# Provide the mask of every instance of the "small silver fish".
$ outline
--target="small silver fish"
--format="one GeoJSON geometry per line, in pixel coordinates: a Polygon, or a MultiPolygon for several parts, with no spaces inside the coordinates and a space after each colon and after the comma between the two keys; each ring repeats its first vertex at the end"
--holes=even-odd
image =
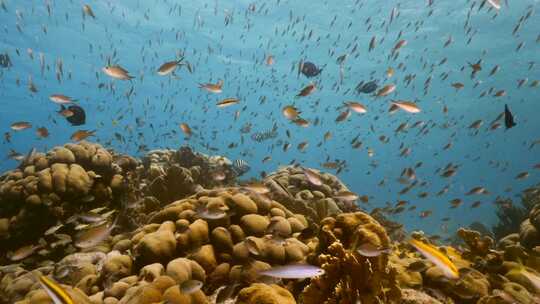
{"type": "Polygon", "coordinates": [[[200,211],[198,211],[198,213],[199,217],[203,219],[210,220],[215,220],[223,218],[228,215],[227,214],[225,211],[219,210],[212,210],[204,209],[200,211]]]}
{"type": "Polygon", "coordinates": [[[118,217],[110,224],[106,223],[89,229],[82,232],[78,237],[75,243],[76,246],[80,248],[89,248],[95,246],[107,238],[115,227],[118,219],[118,217]]]}
{"type": "Polygon", "coordinates": [[[267,270],[261,271],[258,273],[261,275],[268,276],[276,278],[289,279],[302,279],[314,277],[319,276],[324,274],[325,272],[322,268],[315,266],[307,264],[289,264],[291,265],[273,267],[267,270]]]}
{"type": "Polygon", "coordinates": [[[387,248],[380,248],[371,243],[367,242],[366,242],[357,247],[356,249],[359,254],[365,257],[375,257],[379,256],[383,253],[389,253],[391,249],[387,248]]]}
{"type": "Polygon", "coordinates": [[[319,174],[312,170],[308,168],[303,168],[303,172],[308,181],[312,184],[316,186],[321,186],[322,184],[322,182],[319,174]]]}

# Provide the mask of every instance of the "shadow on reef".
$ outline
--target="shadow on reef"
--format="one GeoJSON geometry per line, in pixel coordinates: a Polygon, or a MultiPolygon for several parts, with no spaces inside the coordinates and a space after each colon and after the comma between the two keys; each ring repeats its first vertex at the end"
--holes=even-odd
{"type": "Polygon", "coordinates": [[[535,186],[524,191],[521,197],[520,205],[514,204],[511,199],[500,199],[495,202],[497,208],[496,213],[498,218],[498,222],[492,229],[496,239],[500,239],[516,231],[520,230],[521,223],[529,217],[529,213],[534,207],[540,203],[539,186],[535,186]]]}
{"type": "Polygon", "coordinates": [[[289,166],[270,174],[261,182],[238,185],[230,161],[223,157],[200,154],[189,149],[151,151],[141,160],[109,151],[97,144],[83,142],[57,147],[46,153],[32,153],[17,169],[4,173],[0,179],[0,303],[21,304],[52,303],[35,278],[45,274],[58,283],[76,303],[112,304],[189,303],[231,303],[254,304],[325,303],[329,304],[386,303],[536,303],[540,263],[540,208],[538,191],[529,191],[528,202],[535,202],[516,226],[497,242],[488,234],[468,228],[460,228],[456,235],[462,240],[458,245],[440,246],[422,232],[412,232],[411,237],[435,247],[459,269],[459,279],[449,279],[439,267],[423,257],[408,243],[401,225],[385,218],[381,212],[365,213],[356,203],[357,196],[333,175],[312,169],[289,166]],[[308,263],[325,271],[319,276],[301,280],[270,279],[259,274],[277,266],[308,263]],[[101,231],[97,241],[81,246],[80,239],[88,231],[101,231]],[[377,248],[374,254],[358,248],[377,248]],[[98,226],[112,221],[113,217],[116,225],[98,226]]]}

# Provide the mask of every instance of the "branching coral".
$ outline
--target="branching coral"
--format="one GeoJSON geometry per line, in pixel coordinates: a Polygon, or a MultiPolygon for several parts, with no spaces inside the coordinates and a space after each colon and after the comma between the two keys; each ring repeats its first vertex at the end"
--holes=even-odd
{"type": "Polygon", "coordinates": [[[323,220],[320,235],[319,253],[312,258],[325,270],[325,275],[312,279],[310,285],[306,287],[301,296],[302,301],[307,304],[314,303],[397,303],[401,295],[397,285],[395,269],[388,267],[388,257],[383,253],[377,256],[371,257],[362,256],[356,249],[357,245],[369,243],[375,248],[389,248],[390,240],[382,226],[370,216],[361,212],[340,214],[335,218],[327,218],[323,220]]]}
{"type": "Polygon", "coordinates": [[[465,242],[468,247],[468,251],[464,252],[462,256],[469,257],[480,256],[485,257],[493,246],[494,242],[492,238],[488,236],[481,236],[479,232],[462,228],[460,228],[457,233],[460,238],[465,242]]]}

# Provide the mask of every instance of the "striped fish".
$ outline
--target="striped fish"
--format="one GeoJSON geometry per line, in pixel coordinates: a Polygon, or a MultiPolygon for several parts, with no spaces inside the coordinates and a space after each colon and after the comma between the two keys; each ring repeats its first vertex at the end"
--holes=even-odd
{"type": "Polygon", "coordinates": [[[250,166],[249,165],[246,161],[239,159],[233,162],[232,168],[234,172],[235,172],[237,176],[240,176],[246,173],[250,170],[250,166]]]}
{"type": "Polygon", "coordinates": [[[459,270],[455,265],[447,256],[434,246],[415,239],[410,239],[409,244],[419,251],[423,256],[433,263],[442,270],[445,276],[450,279],[459,279],[459,270]]]}
{"type": "Polygon", "coordinates": [[[278,137],[277,126],[275,123],[271,130],[268,130],[260,132],[256,132],[251,135],[251,137],[254,141],[261,142],[270,139],[278,137]]]}
{"type": "Polygon", "coordinates": [[[71,297],[62,287],[52,280],[45,276],[39,276],[39,283],[44,290],[45,290],[52,300],[53,300],[54,304],[75,304],[71,297]]]}

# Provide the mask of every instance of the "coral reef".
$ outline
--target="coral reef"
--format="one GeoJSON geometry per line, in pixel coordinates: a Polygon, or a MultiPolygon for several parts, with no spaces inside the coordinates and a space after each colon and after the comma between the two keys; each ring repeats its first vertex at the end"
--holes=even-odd
{"type": "Polygon", "coordinates": [[[345,212],[353,212],[359,210],[354,203],[356,199],[344,199],[342,195],[350,193],[349,189],[336,177],[332,174],[320,172],[316,172],[311,168],[321,181],[320,186],[310,182],[305,173],[302,167],[288,166],[268,175],[263,181],[266,186],[270,189],[270,197],[281,202],[292,211],[297,213],[304,214],[311,223],[317,223],[329,216],[333,216],[345,212]]]}
{"type": "MultiPolygon", "coordinates": [[[[44,232],[60,222],[64,222],[73,215],[81,213],[97,207],[107,206],[111,208],[120,208],[121,198],[124,191],[125,177],[137,166],[137,161],[127,156],[113,154],[98,144],[86,142],[81,142],[77,144],[67,144],[62,147],[56,147],[46,153],[39,153],[32,151],[21,163],[18,168],[5,173],[0,178],[0,248],[4,249],[0,254],[2,258],[10,250],[15,250],[29,244],[34,243],[43,236],[44,232]]],[[[50,251],[55,250],[49,246],[56,241],[53,237],[47,237],[43,242],[41,254],[45,255],[50,251]]]]}
{"type": "Polygon", "coordinates": [[[465,303],[537,303],[540,260],[540,196],[537,188],[528,189],[523,196],[523,208],[498,209],[502,222],[494,231],[495,240],[483,225],[478,223],[457,230],[455,246],[436,246],[435,239],[421,232],[412,232],[411,237],[433,245],[459,269],[459,279],[449,279],[441,268],[425,258],[409,243],[401,225],[384,216],[380,208],[368,215],[354,203],[358,197],[333,175],[305,168],[289,166],[267,176],[262,183],[236,184],[236,174],[230,161],[220,156],[208,156],[188,149],[150,151],[142,161],[107,150],[97,144],[82,142],[57,147],[46,153],[31,152],[17,168],[0,176],[0,304],[52,303],[48,295],[35,278],[43,274],[57,282],[76,303],[109,304],[166,303],[214,303],[225,295],[226,303],[305,303],[465,303]],[[295,280],[271,280],[259,273],[273,267],[299,263],[315,265],[325,270],[321,276],[295,280]],[[81,246],[77,239],[88,230],[98,235],[97,241],[81,246]],[[519,218],[520,225],[509,225],[519,218]]]}
{"type": "Polygon", "coordinates": [[[234,182],[236,175],[232,167],[231,161],[224,157],[218,156],[208,156],[204,154],[192,151],[190,147],[182,147],[178,150],[155,150],[148,152],[142,161],[143,165],[139,173],[141,180],[141,187],[146,196],[151,196],[155,197],[164,204],[176,200],[183,198],[205,188],[209,188],[226,185],[230,185],[234,182]]]}
{"type": "Polygon", "coordinates": [[[499,220],[497,224],[492,228],[496,241],[510,234],[520,230],[520,223],[527,219],[530,211],[536,206],[540,204],[540,187],[538,185],[525,190],[521,198],[520,206],[513,203],[511,199],[499,199],[495,202],[497,207],[496,214],[499,220]]]}

